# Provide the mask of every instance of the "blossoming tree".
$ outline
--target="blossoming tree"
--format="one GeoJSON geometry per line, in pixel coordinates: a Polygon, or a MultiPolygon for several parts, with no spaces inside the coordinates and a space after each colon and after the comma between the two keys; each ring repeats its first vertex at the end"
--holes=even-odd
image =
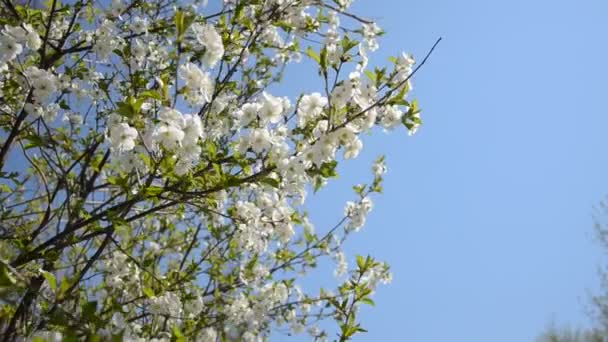
{"type": "Polygon", "coordinates": [[[354,186],[353,202],[347,202],[343,218],[332,227],[314,227],[306,212],[306,197],[335,177],[338,161],[357,157],[363,145],[358,136],[378,126],[389,130],[403,125],[412,134],[421,122],[416,103],[406,101],[415,60],[406,53],[387,62],[387,67],[368,70],[368,53],[378,49],[377,36],[383,33],[376,24],[348,11],[351,0],[228,0],[212,2],[172,0],[48,1],[35,7],[28,1],[1,0],[0,12],[0,340],[134,340],[255,341],[267,339],[273,331],[310,334],[314,340],[347,339],[364,330],[356,318],[360,304],[373,304],[371,297],[377,284],[391,280],[388,265],[359,255],[351,269],[341,247],[348,235],[361,229],[372,206],[370,195],[380,192],[385,166],[382,156],[374,163],[369,184],[354,186]],[[316,62],[320,89],[289,98],[268,90],[274,84],[281,84],[285,67],[304,58],[316,62]],[[337,261],[338,288],[303,291],[299,279],[325,258],[337,261]],[[338,324],[333,331],[320,321],[333,318],[338,324]]]}

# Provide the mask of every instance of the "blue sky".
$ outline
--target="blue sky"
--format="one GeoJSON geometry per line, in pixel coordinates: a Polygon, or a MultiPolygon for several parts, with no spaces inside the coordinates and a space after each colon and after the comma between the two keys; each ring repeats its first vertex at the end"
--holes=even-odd
{"type": "Polygon", "coordinates": [[[393,264],[394,282],[378,289],[375,308],[362,310],[362,318],[370,333],[357,337],[355,341],[532,341],[551,321],[574,326],[589,324],[584,309],[589,293],[597,288],[601,250],[592,240],[593,208],[608,192],[608,155],[604,152],[608,142],[608,113],[604,102],[608,72],[608,2],[599,0],[560,1],[538,0],[485,1],[481,0],[355,0],[354,11],[378,20],[387,33],[371,62],[378,64],[401,51],[413,52],[420,60],[439,35],[445,39],[415,80],[415,96],[422,106],[425,124],[416,136],[408,137],[403,130],[367,137],[361,159],[343,164],[340,178],[311,201],[310,207],[319,228],[341,217],[344,201],[353,197],[349,185],[367,180],[372,159],[380,153],[386,154],[389,167],[383,196],[377,198],[367,226],[346,245],[350,255],[370,253],[393,264]]]}

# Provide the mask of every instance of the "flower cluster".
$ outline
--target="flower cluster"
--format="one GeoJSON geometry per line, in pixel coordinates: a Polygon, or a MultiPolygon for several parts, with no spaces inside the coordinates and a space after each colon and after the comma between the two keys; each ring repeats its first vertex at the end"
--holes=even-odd
{"type": "Polygon", "coordinates": [[[42,40],[38,34],[30,24],[25,24],[21,26],[6,26],[0,35],[0,65],[13,61],[19,55],[24,51],[24,46],[31,50],[38,50],[42,44],[42,40]]]}
{"type": "Polygon", "coordinates": [[[214,83],[209,74],[201,70],[199,67],[192,63],[188,63],[180,66],[179,75],[185,82],[187,97],[190,104],[195,105],[202,105],[212,100],[214,89],[214,83]]]}
{"type": "Polygon", "coordinates": [[[196,44],[205,49],[202,61],[207,67],[214,67],[224,54],[224,48],[221,36],[219,35],[214,26],[209,24],[203,25],[196,23],[191,26],[191,28],[195,37],[196,44]]]}
{"type": "Polygon", "coordinates": [[[182,313],[182,305],[181,301],[179,297],[176,293],[172,292],[165,292],[162,296],[158,297],[154,297],[149,300],[150,304],[150,312],[154,314],[161,315],[169,317],[181,317],[182,313]]]}
{"type": "Polygon", "coordinates": [[[128,293],[133,290],[138,291],[140,282],[140,271],[132,262],[128,262],[128,257],[124,253],[116,252],[111,259],[106,260],[104,263],[104,268],[106,272],[105,281],[109,289],[123,293],[128,293]]]}
{"type": "Polygon", "coordinates": [[[345,214],[350,220],[348,226],[347,226],[349,230],[357,231],[365,225],[366,218],[369,213],[372,209],[373,205],[371,201],[367,196],[358,203],[348,201],[345,208],[345,214]]]}

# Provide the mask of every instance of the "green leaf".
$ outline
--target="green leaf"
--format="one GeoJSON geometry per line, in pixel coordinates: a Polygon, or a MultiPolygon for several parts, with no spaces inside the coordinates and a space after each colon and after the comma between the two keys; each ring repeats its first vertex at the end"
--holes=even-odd
{"type": "Polygon", "coordinates": [[[174,325],[172,331],[173,329],[173,335],[171,340],[174,341],[185,341],[185,339],[178,326],[176,325],[174,325]]]}
{"type": "Polygon", "coordinates": [[[411,103],[410,109],[410,113],[413,114],[417,114],[421,112],[421,111],[418,105],[418,101],[417,100],[413,100],[411,103]]]}
{"type": "Polygon", "coordinates": [[[321,61],[321,60],[319,55],[309,46],[306,51],[306,54],[311,58],[317,62],[319,65],[321,61]]]}
{"type": "Polygon", "coordinates": [[[145,189],[145,195],[148,197],[155,197],[162,193],[165,190],[161,187],[157,186],[149,186],[149,187],[145,189]]]}
{"type": "Polygon", "coordinates": [[[63,277],[60,286],[60,296],[66,293],[70,286],[70,282],[68,278],[69,277],[63,277]]]}
{"type": "Polygon", "coordinates": [[[140,95],[143,98],[149,98],[157,100],[162,100],[162,98],[159,92],[153,90],[150,90],[140,93],[140,95]]]}
{"type": "Polygon", "coordinates": [[[343,53],[346,53],[359,44],[356,40],[351,40],[346,34],[341,42],[343,53]]]}
{"type": "Polygon", "coordinates": [[[101,335],[93,334],[89,334],[87,337],[86,341],[89,342],[101,342],[102,340],[100,336],[101,335]]]}
{"type": "Polygon", "coordinates": [[[205,143],[205,151],[206,151],[209,158],[215,158],[215,155],[216,157],[218,151],[217,149],[217,145],[213,142],[209,140],[208,139],[205,143]]]}
{"type": "Polygon", "coordinates": [[[329,162],[323,163],[320,169],[320,173],[323,177],[328,178],[337,177],[338,174],[335,170],[337,163],[336,161],[331,161],[333,162],[329,162]]]}
{"type": "Polygon", "coordinates": [[[317,177],[315,177],[313,181],[313,189],[315,193],[323,186],[323,180],[321,178],[317,177]]]}
{"type": "Polygon", "coordinates": [[[363,303],[367,304],[371,306],[375,306],[375,302],[372,299],[368,298],[362,298],[360,301],[363,303]]]}
{"type": "Polygon", "coordinates": [[[88,319],[88,320],[92,320],[96,318],[96,314],[98,302],[96,301],[89,301],[82,306],[82,310],[84,317],[88,319]]]}
{"type": "Polygon", "coordinates": [[[25,137],[29,142],[29,143],[25,145],[25,150],[37,147],[44,147],[48,145],[47,143],[47,139],[40,136],[36,134],[32,134],[25,137]]]}
{"type": "Polygon", "coordinates": [[[326,46],[325,48],[324,46],[323,49],[321,51],[320,58],[320,62],[319,62],[321,69],[325,75],[327,72],[327,55],[328,55],[326,46]]]}
{"type": "Polygon", "coordinates": [[[177,31],[177,43],[181,42],[186,31],[194,20],[194,18],[195,17],[186,15],[186,13],[182,11],[177,11],[174,18],[177,31]]]}
{"type": "Polygon", "coordinates": [[[3,264],[0,264],[0,287],[8,287],[14,285],[16,282],[16,280],[10,273],[7,266],[3,264]]]}
{"type": "Polygon", "coordinates": [[[116,113],[127,118],[132,118],[134,114],[133,108],[132,107],[130,103],[122,102],[118,102],[117,105],[116,113]]]}
{"type": "Polygon", "coordinates": [[[363,269],[365,266],[365,260],[363,256],[359,255],[357,255],[356,259],[359,269],[363,269]]]}
{"type": "Polygon", "coordinates": [[[364,72],[367,77],[374,83],[378,82],[377,81],[376,76],[373,72],[369,70],[365,70],[364,72]]]}
{"type": "Polygon", "coordinates": [[[143,289],[143,293],[147,296],[145,297],[151,298],[155,297],[155,294],[153,290],[147,287],[144,287],[143,289]]]}
{"type": "Polygon", "coordinates": [[[265,178],[261,180],[261,182],[275,188],[279,188],[279,181],[275,179],[271,178],[265,178]]]}
{"type": "Polygon", "coordinates": [[[234,16],[233,21],[240,19],[246,4],[246,2],[240,1],[239,1],[236,6],[234,13],[234,16]]]}
{"type": "Polygon", "coordinates": [[[62,109],[67,110],[71,109],[70,108],[66,101],[64,100],[66,99],[62,99],[59,103],[59,107],[62,109]]]}
{"type": "Polygon", "coordinates": [[[49,285],[53,291],[56,291],[57,287],[57,281],[55,275],[49,272],[42,270],[40,272],[49,284],[49,285]]]}
{"type": "Polygon", "coordinates": [[[177,37],[178,41],[180,41],[185,31],[184,27],[185,25],[185,13],[182,11],[177,10],[175,14],[174,20],[177,31],[177,37]]]}
{"type": "Polygon", "coordinates": [[[146,99],[143,98],[137,99],[130,97],[129,99],[132,109],[135,114],[139,113],[141,110],[141,108],[146,99]]]}
{"type": "Polygon", "coordinates": [[[364,185],[357,185],[353,186],[354,191],[358,194],[361,195],[365,192],[367,186],[363,184],[364,185]]]}

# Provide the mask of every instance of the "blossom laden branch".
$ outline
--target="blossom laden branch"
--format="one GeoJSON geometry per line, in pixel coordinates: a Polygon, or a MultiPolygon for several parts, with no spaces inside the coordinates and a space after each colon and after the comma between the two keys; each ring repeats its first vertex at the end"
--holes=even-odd
{"type": "Polygon", "coordinates": [[[370,183],[353,186],[355,200],[345,203],[344,213],[335,226],[316,230],[307,213],[310,196],[338,176],[338,165],[358,157],[363,147],[362,134],[402,127],[412,135],[422,123],[417,102],[408,98],[412,78],[426,62],[440,40],[419,64],[408,53],[391,59],[388,67],[367,68],[372,52],[379,49],[378,37],[384,33],[376,23],[348,10],[351,0],[223,0],[207,7],[206,1],[140,0],[114,0],[106,6],[87,0],[65,3],[51,0],[44,9],[3,2],[4,20],[0,31],[0,231],[1,339],[42,338],[215,341],[219,339],[253,341],[266,339],[276,327],[291,334],[307,332],[317,342],[333,334],[317,325],[325,319],[336,319],[338,339],[346,340],[365,330],[357,320],[360,304],[374,304],[371,295],[379,284],[391,281],[389,266],[370,257],[357,257],[354,269],[343,249],[348,237],[362,229],[373,206],[372,197],[381,192],[386,166],[383,156],[374,161],[370,183]],[[305,57],[315,63],[323,88],[291,97],[279,94],[282,84],[297,83],[286,70],[305,57]],[[336,262],[335,274],[340,283],[334,290],[304,291],[299,285],[303,276],[322,262],[336,262]]]}

